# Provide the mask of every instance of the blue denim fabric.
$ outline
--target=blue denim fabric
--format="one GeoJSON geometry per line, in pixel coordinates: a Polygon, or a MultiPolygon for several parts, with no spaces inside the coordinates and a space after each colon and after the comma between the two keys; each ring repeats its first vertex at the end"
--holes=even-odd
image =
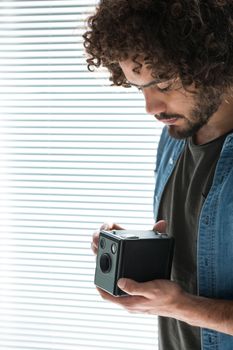
{"type": "MultiPolygon", "coordinates": [[[[213,182],[211,188],[200,213],[197,248],[197,263],[198,295],[213,298],[229,300],[233,300],[233,132],[226,137],[215,172],[213,182]]],[[[173,139],[169,135],[165,126],[161,136],[157,153],[156,170],[155,168],[156,182],[154,196],[154,217],[156,222],[157,220],[159,205],[163,191],[168,180],[185,145],[185,141],[173,139]]],[[[201,350],[233,350],[233,336],[207,329],[201,329],[201,350]]]]}

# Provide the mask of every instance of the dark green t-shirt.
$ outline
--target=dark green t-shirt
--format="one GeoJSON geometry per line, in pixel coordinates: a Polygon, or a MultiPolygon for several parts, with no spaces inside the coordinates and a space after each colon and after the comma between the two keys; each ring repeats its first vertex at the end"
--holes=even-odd
{"type": "MultiPolygon", "coordinates": [[[[187,139],[186,145],[168,182],[165,188],[159,210],[158,219],[163,219],[167,221],[167,233],[175,238],[175,249],[171,277],[172,280],[176,282],[187,292],[197,295],[197,237],[199,217],[202,206],[211,186],[216,166],[226,135],[224,135],[204,145],[195,145],[191,138],[187,139]]],[[[183,322],[171,318],[159,317],[159,350],[201,350],[200,333],[200,328],[191,326],[183,322]]]]}

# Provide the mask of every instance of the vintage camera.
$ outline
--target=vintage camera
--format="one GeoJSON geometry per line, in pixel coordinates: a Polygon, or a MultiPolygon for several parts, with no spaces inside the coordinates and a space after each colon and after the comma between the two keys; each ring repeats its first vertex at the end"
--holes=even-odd
{"type": "Polygon", "coordinates": [[[112,231],[102,231],[100,232],[95,274],[95,285],[115,296],[127,295],[117,285],[118,279],[122,277],[134,279],[139,282],[144,282],[156,279],[170,279],[171,268],[174,246],[174,239],[164,234],[159,234],[154,231],[114,230],[112,231]]]}

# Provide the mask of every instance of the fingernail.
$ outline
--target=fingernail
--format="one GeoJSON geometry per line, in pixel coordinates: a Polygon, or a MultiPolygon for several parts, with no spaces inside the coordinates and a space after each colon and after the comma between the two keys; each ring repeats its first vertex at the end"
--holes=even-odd
{"type": "Polygon", "coordinates": [[[126,279],[124,278],[122,278],[118,280],[117,284],[119,288],[124,289],[124,288],[126,284],[126,279]]]}
{"type": "Polygon", "coordinates": [[[100,229],[103,230],[108,230],[109,226],[108,224],[103,224],[100,229]]]}

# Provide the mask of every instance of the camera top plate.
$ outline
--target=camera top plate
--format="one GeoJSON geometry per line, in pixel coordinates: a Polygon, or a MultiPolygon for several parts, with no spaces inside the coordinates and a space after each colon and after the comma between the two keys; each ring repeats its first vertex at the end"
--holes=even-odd
{"type": "Polygon", "coordinates": [[[162,234],[152,230],[115,230],[109,231],[101,230],[100,233],[105,235],[109,237],[113,237],[118,240],[136,240],[141,239],[139,240],[146,239],[160,239],[169,238],[167,234],[164,233],[162,234]]]}

